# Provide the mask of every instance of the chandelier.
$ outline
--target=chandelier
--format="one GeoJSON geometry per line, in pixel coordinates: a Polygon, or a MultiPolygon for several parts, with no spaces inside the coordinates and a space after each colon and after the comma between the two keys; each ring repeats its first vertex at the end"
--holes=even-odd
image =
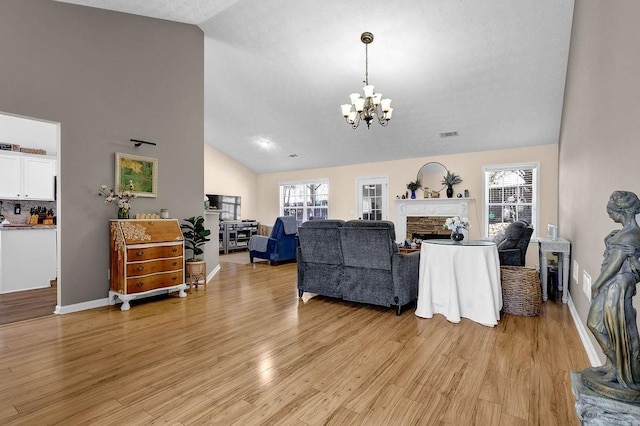
{"type": "Polygon", "coordinates": [[[374,39],[373,33],[365,32],[361,36],[361,40],[365,45],[365,64],[364,97],[357,93],[353,93],[349,96],[352,104],[345,104],[341,105],[342,113],[347,123],[351,125],[354,130],[359,126],[361,120],[364,120],[369,128],[371,121],[376,117],[381,126],[386,126],[391,119],[393,110],[390,106],[391,99],[382,99],[382,93],[374,93],[374,86],[368,84],[368,44],[372,43],[374,39]]]}

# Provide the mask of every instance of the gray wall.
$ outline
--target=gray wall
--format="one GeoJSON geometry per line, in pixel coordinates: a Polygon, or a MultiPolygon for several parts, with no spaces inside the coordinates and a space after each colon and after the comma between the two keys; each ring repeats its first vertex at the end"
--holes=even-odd
{"type": "Polygon", "coordinates": [[[109,260],[108,219],[116,217],[116,206],[104,204],[97,194],[100,184],[114,184],[114,151],[159,158],[158,198],[134,199],[132,213],[156,212],[165,207],[176,218],[188,217],[202,212],[203,188],[203,71],[203,35],[199,27],[44,0],[1,0],[0,8],[0,111],[61,122],[61,143],[59,157],[61,265],[60,277],[62,306],[105,298],[108,291],[107,269],[109,260]],[[134,148],[130,137],[156,142],[159,146],[134,148]]]}
{"type": "MultiPolygon", "coordinates": [[[[640,141],[640,58],[637,41],[640,37],[640,2],[628,0],[624,1],[591,0],[576,1],[569,60],[559,157],[559,234],[573,241],[573,257],[579,264],[579,284],[572,280],[570,292],[578,312],[584,324],[590,304],[582,289],[582,274],[585,269],[594,281],[599,274],[604,247],[603,239],[611,230],[621,228],[606,215],[606,203],[613,190],[631,190],[640,196],[640,141]]],[[[637,296],[635,302],[636,309],[640,308],[637,296]]],[[[589,332],[595,347],[600,349],[589,332]]]]}

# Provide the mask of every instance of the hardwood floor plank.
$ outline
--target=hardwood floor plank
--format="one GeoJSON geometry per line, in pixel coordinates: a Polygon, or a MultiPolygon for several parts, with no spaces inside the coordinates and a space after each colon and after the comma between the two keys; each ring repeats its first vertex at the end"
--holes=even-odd
{"type": "Polygon", "coordinates": [[[174,294],[132,302],[132,310],[122,313],[117,305],[59,316],[54,315],[0,326],[0,424],[226,424],[290,424],[299,426],[321,424],[419,424],[528,424],[577,425],[569,376],[570,371],[585,368],[589,364],[566,305],[546,302],[539,317],[529,318],[504,315],[496,327],[486,327],[465,319],[458,324],[449,323],[441,314],[429,319],[416,317],[411,306],[398,318],[393,309],[349,302],[308,294],[299,300],[296,288],[296,265],[239,264],[222,262],[220,271],[209,283],[206,291],[195,291],[183,300],[174,294]]]}
{"type": "Polygon", "coordinates": [[[14,323],[41,317],[46,316],[53,315],[57,302],[57,288],[52,280],[52,286],[47,288],[37,289],[4,294],[0,294],[0,325],[14,323]]]}
{"type": "Polygon", "coordinates": [[[499,425],[500,421],[502,408],[500,404],[498,404],[481,399],[479,399],[476,405],[474,413],[473,420],[471,424],[480,426],[485,425],[499,425]]]}

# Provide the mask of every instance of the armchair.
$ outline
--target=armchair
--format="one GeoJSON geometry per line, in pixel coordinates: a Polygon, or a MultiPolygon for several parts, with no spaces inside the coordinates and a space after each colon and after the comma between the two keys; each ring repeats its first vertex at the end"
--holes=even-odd
{"type": "Polygon", "coordinates": [[[255,258],[266,259],[270,265],[276,265],[281,261],[292,260],[296,259],[297,249],[297,222],[295,216],[282,216],[277,218],[272,230],[270,237],[255,235],[249,240],[249,253],[251,264],[255,258]]]}
{"type": "Polygon", "coordinates": [[[504,238],[500,238],[500,240],[496,241],[499,256],[500,266],[525,266],[526,256],[526,252],[534,229],[525,220],[519,220],[512,223],[505,229],[504,238]]]}

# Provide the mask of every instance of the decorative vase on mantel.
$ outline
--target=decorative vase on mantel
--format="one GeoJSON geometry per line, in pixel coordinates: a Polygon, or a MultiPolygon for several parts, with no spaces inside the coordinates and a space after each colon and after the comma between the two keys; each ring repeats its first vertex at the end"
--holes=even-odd
{"type": "Polygon", "coordinates": [[[446,190],[447,199],[448,198],[452,198],[454,190],[453,191],[453,186],[448,186],[446,190]]]}
{"type": "Polygon", "coordinates": [[[452,241],[457,242],[461,242],[464,238],[464,234],[460,231],[456,230],[452,231],[452,232],[450,237],[452,241]]]}
{"type": "Polygon", "coordinates": [[[415,190],[412,190],[411,193],[411,199],[416,199],[416,195],[415,190]]]}
{"type": "Polygon", "coordinates": [[[124,208],[119,208],[118,211],[118,219],[129,219],[129,210],[125,210],[124,208]]]}

